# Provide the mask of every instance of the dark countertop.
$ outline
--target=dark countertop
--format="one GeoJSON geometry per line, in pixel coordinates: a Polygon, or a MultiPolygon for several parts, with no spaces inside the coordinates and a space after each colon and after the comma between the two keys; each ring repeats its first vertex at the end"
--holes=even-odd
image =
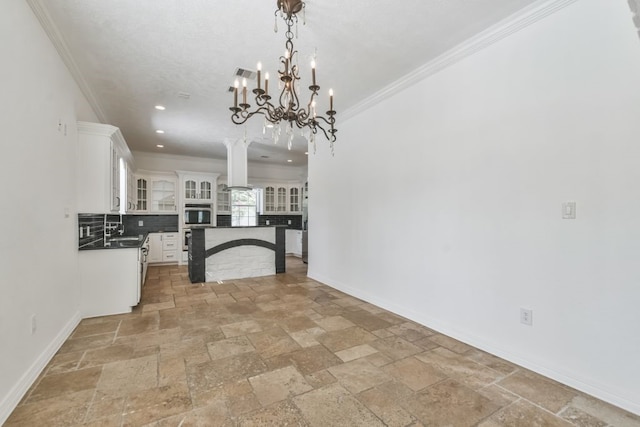
{"type": "Polygon", "coordinates": [[[90,250],[117,249],[139,249],[147,238],[148,233],[146,233],[135,236],[119,236],[114,239],[99,239],[83,246],[79,248],[79,251],[90,250]],[[134,237],[138,238],[133,240],[134,237]]]}

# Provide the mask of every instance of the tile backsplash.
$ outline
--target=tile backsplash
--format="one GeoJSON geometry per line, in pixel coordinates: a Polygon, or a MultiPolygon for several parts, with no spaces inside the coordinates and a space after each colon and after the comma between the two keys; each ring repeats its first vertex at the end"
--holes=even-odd
{"type": "Polygon", "coordinates": [[[95,242],[104,238],[104,230],[105,214],[92,214],[82,213],[78,215],[78,234],[79,248],[95,242]]]}
{"type": "MultiPolygon", "coordinates": [[[[267,225],[267,221],[269,221],[269,225],[286,225],[288,228],[302,230],[302,215],[259,215],[258,224],[263,226],[267,225]],[[291,222],[289,225],[289,220],[291,222]]],[[[217,226],[224,227],[231,226],[231,215],[217,215],[217,226]]]]}
{"type": "Polygon", "coordinates": [[[124,230],[123,235],[133,236],[153,232],[178,232],[178,215],[130,215],[80,213],[78,216],[78,240],[79,248],[93,243],[105,238],[105,222],[108,224],[121,224],[124,230]]]}

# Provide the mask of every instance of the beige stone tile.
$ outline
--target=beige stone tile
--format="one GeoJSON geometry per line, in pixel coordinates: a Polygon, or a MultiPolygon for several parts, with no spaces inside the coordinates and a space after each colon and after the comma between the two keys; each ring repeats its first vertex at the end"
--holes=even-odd
{"type": "Polygon", "coordinates": [[[495,384],[491,384],[476,391],[488,398],[502,407],[507,406],[520,398],[520,397],[503,388],[495,384]]]}
{"type": "Polygon", "coordinates": [[[250,392],[251,393],[240,394],[242,395],[231,396],[227,398],[227,406],[232,417],[237,417],[243,414],[254,411],[262,407],[254,393],[250,392]]]}
{"type": "Polygon", "coordinates": [[[67,339],[58,352],[60,354],[82,351],[108,346],[113,343],[115,333],[106,333],[108,334],[93,335],[84,337],[67,339]]]}
{"type": "Polygon", "coordinates": [[[26,402],[31,403],[41,400],[52,398],[59,395],[77,392],[84,390],[93,389],[96,387],[102,371],[102,367],[94,367],[63,373],[50,375],[43,377],[35,388],[31,392],[26,402]]]}
{"type": "Polygon", "coordinates": [[[283,354],[292,352],[301,349],[301,348],[286,332],[279,328],[274,328],[261,332],[259,332],[248,335],[249,339],[259,354],[266,359],[283,354]]]}
{"type": "Polygon", "coordinates": [[[346,319],[342,316],[330,316],[315,320],[315,323],[323,329],[328,332],[340,330],[348,328],[355,326],[352,322],[346,319]]]}
{"type": "Polygon", "coordinates": [[[452,338],[445,335],[440,334],[430,335],[429,339],[442,347],[447,348],[447,349],[459,354],[463,354],[475,349],[473,347],[452,338]]]}
{"type": "Polygon", "coordinates": [[[378,352],[378,350],[374,348],[367,344],[363,344],[336,352],[336,356],[340,358],[343,362],[347,362],[368,356],[378,352]]]}
{"type": "Polygon", "coordinates": [[[318,327],[314,327],[309,329],[293,332],[289,332],[289,335],[302,347],[310,347],[320,344],[315,338],[325,333],[325,331],[318,327]]]}
{"type": "Polygon", "coordinates": [[[133,357],[134,349],[131,345],[112,345],[112,346],[86,351],[79,366],[82,368],[104,365],[104,364],[121,360],[127,360],[133,357]]]}
{"type": "Polygon", "coordinates": [[[273,403],[278,402],[308,391],[313,388],[297,370],[292,366],[288,366],[280,369],[264,373],[254,377],[249,378],[250,385],[251,384],[258,399],[263,406],[267,406],[273,403]]]}
{"type": "Polygon", "coordinates": [[[188,388],[184,385],[172,385],[139,391],[129,395],[125,403],[123,422],[123,427],[132,426],[141,426],[191,409],[191,400],[188,388]]]}
{"type": "Polygon", "coordinates": [[[348,311],[343,314],[343,317],[358,326],[368,331],[373,331],[383,329],[392,326],[392,324],[382,319],[376,315],[361,309],[360,310],[348,311]]]}
{"type": "Polygon", "coordinates": [[[542,409],[539,408],[524,400],[520,400],[497,412],[484,421],[478,424],[478,427],[569,427],[572,425],[567,422],[542,409]]]}
{"type": "Polygon", "coordinates": [[[224,401],[219,400],[203,407],[196,408],[191,411],[180,414],[158,421],[157,426],[162,427],[231,427],[235,426],[230,417],[229,412],[224,401]]]}
{"type": "Polygon", "coordinates": [[[306,316],[296,316],[283,319],[279,322],[280,325],[285,331],[290,333],[304,330],[308,330],[317,327],[316,323],[306,316]]]}
{"type": "Polygon", "coordinates": [[[427,388],[411,396],[400,405],[425,425],[442,426],[448,425],[455,426],[470,426],[474,425],[497,410],[499,406],[487,398],[457,382],[452,380],[446,380],[427,388]]]}
{"type": "Polygon", "coordinates": [[[500,358],[490,354],[476,349],[474,349],[464,354],[466,357],[474,361],[490,368],[494,370],[499,372],[504,375],[507,375],[517,370],[518,368],[517,366],[500,358]]]}
{"type": "Polygon", "coordinates": [[[43,399],[33,403],[21,404],[13,411],[3,426],[5,427],[52,426],[66,427],[70,425],[81,424],[86,414],[95,390],[90,389],[74,393],[70,393],[62,395],[56,395],[48,399],[43,399]]]}
{"type": "Polygon", "coordinates": [[[102,373],[96,387],[98,391],[106,395],[115,396],[124,396],[130,393],[157,387],[158,380],[158,367],[157,356],[152,355],[139,358],[105,364],[102,369],[102,373]]]}
{"type": "Polygon", "coordinates": [[[375,366],[380,367],[388,364],[393,362],[393,359],[379,352],[377,352],[367,356],[364,358],[375,366]]]}
{"type": "Polygon", "coordinates": [[[247,320],[241,322],[233,323],[221,326],[220,328],[226,337],[229,338],[240,336],[262,331],[262,328],[259,323],[254,320],[247,320]]]}
{"type": "Polygon", "coordinates": [[[605,427],[609,424],[591,415],[586,413],[579,409],[571,407],[564,409],[560,414],[560,417],[572,424],[572,425],[580,427],[605,427]]]}
{"type": "Polygon", "coordinates": [[[286,400],[242,416],[238,420],[238,425],[244,427],[282,426],[294,426],[303,427],[309,425],[303,417],[299,408],[289,400],[286,400]]]}
{"type": "Polygon", "coordinates": [[[208,349],[211,360],[216,360],[240,354],[255,351],[255,348],[246,336],[239,336],[235,337],[213,342],[207,344],[208,349]]]}
{"type": "Polygon", "coordinates": [[[123,320],[120,325],[117,335],[119,337],[141,334],[158,330],[160,318],[158,312],[153,312],[149,313],[145,313],[139,316],[132,318],[123,320]]]}
{"type": "Polygon", "coordinates": [[[335,383],[337,381],[335,377],[327,370],[321,370],[305,376],[306,382],[314,388],[320,388],[327,385],[335,383]]]}
{"type": "Polygon", "coordinates": [[[370,410],[353,396],[339,384],[333,384],[314,390],[296,397],[293,400],[294,404],[299,408],[305,420],[313,427],[342,426],[383,427],[384,425],[370,410]]]}
{"type": "Polygon", "coordinates": [[[418,346],[425,350],[431,350],[440,347],[440,345],[432,341],[427,337],[428,338],[424,338],[413,341],[413,344],[418,346]]]}
{"type": "Polygon", "coordinates": [[[423,351],[423,349],[407,341],[400,337],[394,336],[372,342],[370,345],[385,355],[394,360],[402,359],[421,352],[423,351]]]}
{"type": "Polygon", "coordinates": [[[532,372],[521,370],[502,380],[498,384],[502,387],[525,398],[530,401],[554,413],[556,413],[571,401],[578,394],[566,387],[532,372]]]}
{"type": "Polygon", "coordinates": [[[379,368],[373,365],[367,361],[362,359],[358,359],[344,364],[328,368],[329,372],[347,389],[353,393],[359,393],[362,391],[391,380],[392,377],[379,368]]]}
{"type": "Polygon", "coordinates": [[[387,330],[395,335],[400,337],[410,342],[413,342],[435,334],[435,332],[425,327],[419,325],[412,322],[406,322],[390,327],[387,330]]]}
{"type": "Polygon", "coordinates": [[[387,329],[381,329],[379,330],[375,330],[370,332],[379,338],[387,338],[395,335],[387,329]]]}
{"type": "Polygon", "coordinates": [[[568,407],[577,409],[598,419],[602,420],[610,425],[618,427],[636,427],[640,426],[640,416],[633,414],[602,401],[596,399],[582,394],[579,394],[571,400],[568,407]]]}
{"type": "Polygon", "coordinates": [[[183,358],[168,359],[159,359],[158,372],[158,385],[159,387],[175,384],[186,384],[186,366],[183,358]]]}
{"type": "Polygon", "coordinates": [[[81,425],[84,427],[122,427],[122,415],[118,414],[86,422],[81,425]]]}
{"type": "Polygon", "coordinates": [[[331,351],[335,352],[356,346],[357,345],[369,343],[378,339],[374,335],[363,329],[358,327],[353,327],[325,333],[316,339],[331,351]]]}
{"type": "Polygon", "coordinates": [[[475,390],[482,388],[502,377],[500,373],[470,360],[443,347],[440,347],[433,350],[415,355],[417,359],[441,371],[446,375],[462,383],[475,390]]]}
{"type": "Polygon", "coordinates": [[[115,333],[120,325],[120,320],[109,320],[105,319],[98,323],[92,323],[84,321],[85,320],[81,321],[72,334],[70,338],[77,338],[95,335],[110,333],[115,333]]]}
{"type": "Polygon", "coordinates": [[[389,399],[387,395],[382,391],[376,388],[373,388],[360,393],[357,397],[363,404],[375,414],[388,426],[407,426],[416,421],[412,416],[394,401],[389,399]]]}
{"type": "Polygon", "coordinates": [[[83,351],[76,351],[78,352],[64,353],[59,353],[55,355],[49,363],[46,369],[45,375],[48,375],[67,372],[78,369],[81,360],[84,356],[85,352],[83,351]]]}
{"type": "Polygon", "coordinates": [[[254,352],[240,354],[235,356],[193,365],[187,367],[187,381],[193,397],[197,399],[197,405],[210,403],[211,394],[217,395],[215,391],[216,387],[260,374],[267,371],[267,367],[263,360],[254,352]]]}
{"type": "Polygon", "coordinates": [[[144,305],[142,311],[144,313],[163,310],[170,309],[175,307],[175,302],[172,297],[171,301],[159,302],[160,303],[146,304],[144,305]]]}
{"type": "Polygon", "coordinates": [[[286,360],[295,365],[300,372],[306,375],[338,365],[342,363],[342,361],[332,353],[319,344],[318,346],[310,347],[297,351],[285,355],[286,360]]]}
{"type": "Polygon", "coordinates": [[[381,369],[413,390],[417,391],[442,380],[446,378],[442,371],[424,363],[413,357],[409,357],[387,365],[381,369]]]}
{"type": "Polygon", "coordinates": [[[93,422],[102,419],[107,419],[111,423],[110,417],[114,416],[114,414],[118,415],[120,424],[124,407],[125,397],[112,397],[98,392],[95,395],[84,420],[93,422]]]}

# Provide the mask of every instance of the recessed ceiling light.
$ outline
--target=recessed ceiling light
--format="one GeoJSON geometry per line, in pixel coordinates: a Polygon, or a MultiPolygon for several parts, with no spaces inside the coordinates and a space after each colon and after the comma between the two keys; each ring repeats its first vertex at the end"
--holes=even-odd
{"type": "Polygon", "coordinates": [[[294,162],[290,159],[288,159],[287,162],[292,163],[290,162],[294,162]]]}
{"type": "Polygon", "coordinates": [[[164,145],[160,144],[157,144],[156,147],[159,148],[164,148],[164,145]]]}
{"type": "Polygon", "coordinates": [[[164,106],[160,105],[156,105],[155,108],[155,109],[160,110],[162,111],[166,109],[164,106]]]}
{"type": "Polygon", "coordinates": [[[163,130],[157,129],[159,130],[154,131],[159,134],[163,134],[166,132],[163,130]]]}
{"type": "Polygon", "coordinates": [[[310,153],[306,152],[303,154],[307,155],[310,153]]]}

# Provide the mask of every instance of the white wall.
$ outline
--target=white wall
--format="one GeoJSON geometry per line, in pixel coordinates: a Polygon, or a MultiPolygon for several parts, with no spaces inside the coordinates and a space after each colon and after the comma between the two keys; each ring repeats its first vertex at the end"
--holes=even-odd
{"type": "MultiPolygon", "coordinates": [[[[137,152],[133,152],[136,169],[156,171],[174,171],[179,170],[195,172],[212,173],[218,173],[222,176],[226,177],[227,171],[227,160],[210,159],[195,157],[170,155],[159,153],[137,152]]],[[[307,174],[307,167],[283,166],[264,164],[258,164],[249,162],[248,169],[249,184],[265,180],[305,182],[307,174]]]]}
{"type": "Polygon", "coordinates": [[[637,188],[640,181],[640,44],[625,0],[580,0],[399,93],[338,126],[340,130],[334,159],[325,147],[309,159],[310,207],[310,276],[438,330],[640,414],[640,196],[637,188]],[[561,202],[577,201],[577,220],[561,220],[561,202]],[[533,309],[533,327],[519,323],[520,307],[533,309]]]}
{"type": "Polygon", "coordinates": [[[0,70],[0,123],[2,131],[2,166],[0,170],[0,209],[3,227],[0,243],[0,407],[0,425],[4,421],[40,371],[79,320],[79,304],[80,290],[77,279],[76,144],[76,107],[83,111],[83,119],[97,120],[26,2],[20,1],[0,1],[0,55],[2,59],[0,70]],[[31,335],[31,314],[37,315],[37,331],[31,335]],[[59,119],[62,124],[62,132],[58,131],[59,119]]]}

